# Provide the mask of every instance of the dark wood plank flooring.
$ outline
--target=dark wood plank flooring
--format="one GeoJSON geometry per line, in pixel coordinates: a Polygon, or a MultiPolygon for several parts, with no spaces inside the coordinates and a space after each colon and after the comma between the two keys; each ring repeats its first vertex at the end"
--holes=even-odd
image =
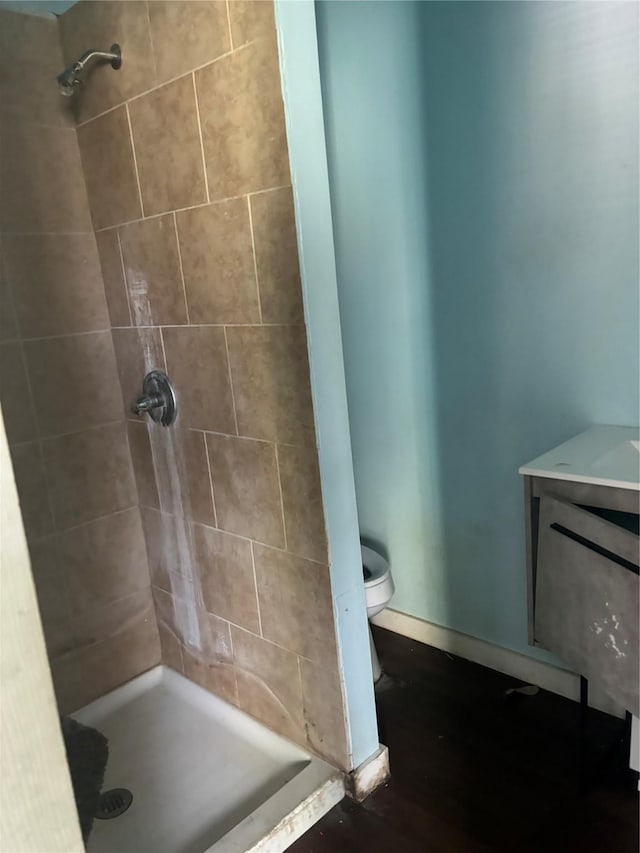
{"type": "Polygon", "coordinates": [[[289,849],[294,853],[387,853],[415,853],[419,851],[507,851],[517,853],[562,851],[566,853],[638,853],[638,798],[633,774],[626,769],[621,736],[622,721],[590,710],[586,734],[587,750],[581,749],[579,704],[540,690],[535,696],[504,693],[519,681],[381,629],[373,629],[385,675],[376,692],[380,740],[389,747],[392,778],[359,806],[346,798],[289,849]],[[586,756],[592,777],[580,772],[581,758],[586,756]],[[585,791],[584,778],[596,778],[585,791]]]}

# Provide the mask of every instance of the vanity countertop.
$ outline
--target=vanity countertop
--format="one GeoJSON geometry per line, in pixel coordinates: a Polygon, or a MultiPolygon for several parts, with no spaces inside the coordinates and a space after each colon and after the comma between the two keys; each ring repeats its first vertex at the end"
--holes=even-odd
{"type": "Polygon", "coordinates": [[[640,428],[606,425],[595,425],[584,432],[538,457],[519,469],[520,474],[539,477],[581,482],[640,491],[640,428]]]}

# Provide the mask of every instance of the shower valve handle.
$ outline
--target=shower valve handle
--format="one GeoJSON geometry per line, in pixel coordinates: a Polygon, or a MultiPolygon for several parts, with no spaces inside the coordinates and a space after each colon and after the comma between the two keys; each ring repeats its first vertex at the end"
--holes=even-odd
{"type": "Polygon", "coordinates": [[[167,427],[174,422],[177,412],[176,397],[170,381],[162,371],[154,370],[146,375],[143,381],[143,395],[136,400],[132,407],[132,412],[138,415],[148,414],[154,422],[167,427]]]}
{"type": "Polygon", "coordinates": [[[132,408],[133,413],[140,415],[141,414],[150,412],[154,409],[158,408],[164,405],[164,399],[159,395],[155,395],[151,396],[145,396],[139,397],[133,405],[132,408]]]}

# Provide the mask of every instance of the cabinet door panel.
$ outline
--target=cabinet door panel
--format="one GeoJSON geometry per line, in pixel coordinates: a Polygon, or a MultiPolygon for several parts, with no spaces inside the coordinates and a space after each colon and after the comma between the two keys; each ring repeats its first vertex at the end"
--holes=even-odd
{"type": "Polygon", "coordinates": [[[639,713],[639,615],[638,537],[579,508],[548,497],[542,497],[540,507],[535,605],[535,635],[537,643],[556,654],[574,669],[600,685],[618,703],[635,714],[639,713]]]}

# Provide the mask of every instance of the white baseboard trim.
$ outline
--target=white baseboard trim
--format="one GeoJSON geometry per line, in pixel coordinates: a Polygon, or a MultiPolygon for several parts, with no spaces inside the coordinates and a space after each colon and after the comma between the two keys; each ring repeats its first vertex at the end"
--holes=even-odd
{"type": "MultiPolygon", "coordinates": [[[[580,680],[577,674],[553,665],[470,636],[391,609],[386,609],[371,620],[373,624],[473,662],[482,665],[575,701],[579,701],[580,680]]],[[[590,705],[607,713],[620,717],[625,713],[594,685],[589,684],[590,705]]]]}

